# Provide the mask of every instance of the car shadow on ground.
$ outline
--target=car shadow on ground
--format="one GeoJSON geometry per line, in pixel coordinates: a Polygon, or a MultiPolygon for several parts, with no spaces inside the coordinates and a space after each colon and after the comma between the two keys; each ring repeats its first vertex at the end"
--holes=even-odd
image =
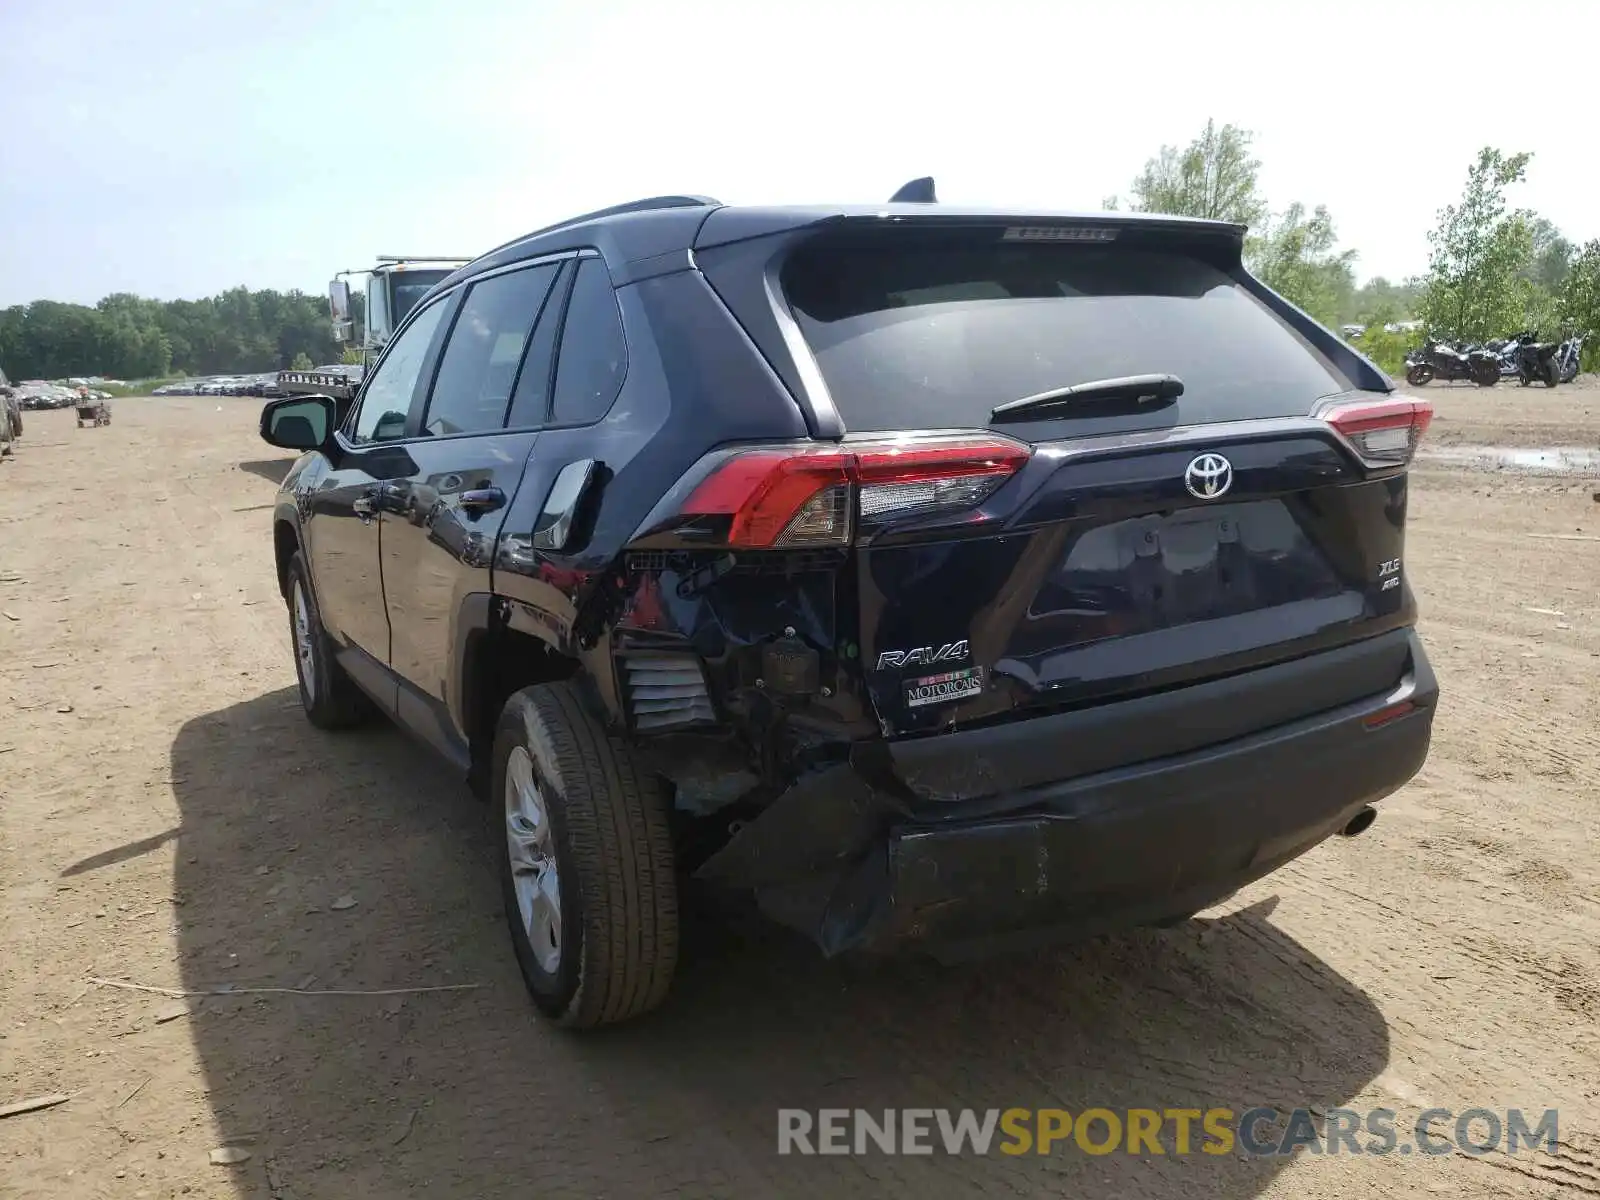
{"type": "Polygon", "coordinates": [[[238,464],[240,469],[263,478],[276,485],[281,483],[297,459],[291,458],[243,461],[238,464]]]}
{"type": "Polygon", "coordinates": [[[454,778],[392,728],[324,735],[305,723],[291,688],[189,721],[172,745],[171,769],[182,811],[175,881],[182,976],[188,987],[386,989],[476,984],[472,989],[391,995],[228,995],[206,999],[192,1022],[211,1104],[224,1135],[251,1138],[253,1187],[276,1196],[728,1195],[975,1194],[1253,1197],[1288,1161],[1231,1154],[1175,1156],[1169,1125],[1163,1155],[1088,1155],[1068,1141],[1048,1155],[779,1157],[778,1108],[1184,1108],[1337,1105],[1353,1097],[1385,1067],[1388,1031],[1372,1000],[1270,924],[1261,908],[1041,954],[949,968],[914,959],[823,961],[810,946],[754,918],[691,904],[677,983],[665,1009],[635,1024],[577,1037],[540,1024],[526,1001],[502,924],[485,813],[454,778]]]}

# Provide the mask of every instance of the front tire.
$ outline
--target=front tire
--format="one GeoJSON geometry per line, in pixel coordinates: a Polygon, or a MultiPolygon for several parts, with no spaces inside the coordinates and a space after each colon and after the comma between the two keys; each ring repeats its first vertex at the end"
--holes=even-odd
{"type": "Polygon", "coordinates": [[[489,811],[499,839],[503,902],[516,958],[535,1006],[556,1024],[588,1029],[627,1020],[654,1009],[666,996],[676,964],[679,928],[675,866],[668,821],[669,798],[662,783],[641,768],[625,745],[590,714],[571,685],[558,683],[531,687],[513,694],[503,710],[495,735],[489,811]]]}
{"type": "Polygon", "coordinates": [[[1435,373],[1432,367],[1424,364],[1418,364],[1409,368],[1406,375],[1407,383],[1412,386],[1424,386],[1433,380],[1435,373]]]}
{"type": "Polygon", "coordinates": [[[371,704],[334,658],[331,640],[322,626],[303,557],[297,552],[291,560],[288,573],[288,607],[291,638],[302,705],[308,720],[319,728],[331,730],[351,727],[363,723],[373,712],[371,704]]]}

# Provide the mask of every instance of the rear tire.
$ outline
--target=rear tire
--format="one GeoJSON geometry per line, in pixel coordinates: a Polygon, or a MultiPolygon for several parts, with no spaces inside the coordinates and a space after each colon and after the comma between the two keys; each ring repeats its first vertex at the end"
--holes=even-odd
{"type": "Polygon", "coordinates": [[[303,557],[298,551],[291,560],[288,573],[288,607],[291,638],[302,705],[308,720],[319,728],[330,730],[347,728],[364,723],[374,711],[370,702],[335,659],[331,640],[322,626],[303,557]]]}
{"type": "Polygon", "coordinates": [[[1499,382],[1500,377],[1498,368],[1493,363],[1483,362],[1473,367],[1472,372],[1473,381],[1480,387],[1493,387],[1499,382]]]}
{"type": "Polygon", "coordinates": [[[1557,386],[1559,381],[1559,369],[1556,363],[1552,360],[1545,368],[1543,376],[1543,382],[1547,388],[1553,388],[1557,386]]]}
{"type": "Polygon", "coordinates": [[[634,1018],[658,1006],[667,994],[676,964],[679,934],[678,896],[665,786],[642,769],[626,746],[587,711],[571,684],[557,683],[529,687],[511,696],[499,720],[494,745],[489,811],[499,844],[503,902],[515,954],[533,1002],[547,1018],[569,1028],[591,1028],[634,1018]]]}
{"type": "Polygon", "coordinates": [[[1424,386],[1434,379],[1435,373],[1432,367],[1419,364],[1409,368],[1406,375],[1407,383],[1412,386],[1424,386]]]}

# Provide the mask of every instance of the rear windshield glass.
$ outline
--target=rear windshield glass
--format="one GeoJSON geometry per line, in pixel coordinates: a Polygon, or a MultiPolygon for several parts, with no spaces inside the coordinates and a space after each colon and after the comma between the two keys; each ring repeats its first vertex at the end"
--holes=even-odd
{"type": "Polygon", "coordinates": [[[1181,405],[1183,423],[1308,413],[1316,398],[1350,389],[1352,383],[1220,269],[1178,250],[1116,246],[991,244],[829,245],[802,247],[783,266],[783,289],[847,428],[853,431],[984,426],[994,406],[1071,384],[1142,374],[1176,374],[1186,386],[1181,405]]]}

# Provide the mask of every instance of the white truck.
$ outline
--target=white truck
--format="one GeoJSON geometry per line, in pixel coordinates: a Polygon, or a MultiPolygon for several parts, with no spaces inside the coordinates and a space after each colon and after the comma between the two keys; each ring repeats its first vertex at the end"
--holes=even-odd
{"type": "Polygon", "coordinates": [[[367,365],[376,358],[392,334],[418,302],[436,284],[470,261],[467,257],[379,256],[374,268],[339,271],[329,286],[330,314],[336,341],[353,345],[361,351],[362,364],[337,370],[281,371],[276,378],[279,394],[326,394],[339,401],[341,418],[345,406],[355,395],[367,365]],[[364,320],[357,329],[351,302],[350,277],[366,275],[364,320]]]}

